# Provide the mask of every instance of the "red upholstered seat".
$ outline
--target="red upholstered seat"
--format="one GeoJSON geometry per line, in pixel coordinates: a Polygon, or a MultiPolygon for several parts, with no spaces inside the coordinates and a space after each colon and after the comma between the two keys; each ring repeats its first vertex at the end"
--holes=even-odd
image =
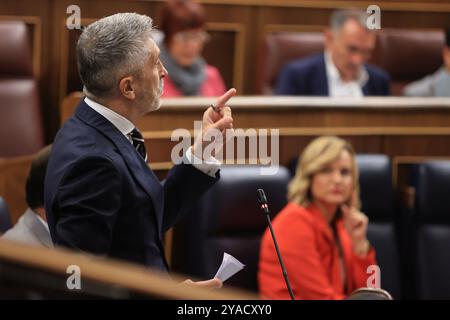
{"type": "Polygon", "coordinates": [[[44,142],[42,122],[38,93],[38,87],[33,75],[33,71],[31,47],[31,39],[29,33],[25,24],[21,22],[7,21],[2,21],[0,25],[0,66],[0,157],[12,157],[34,153],[44,146],[44,142]]]}

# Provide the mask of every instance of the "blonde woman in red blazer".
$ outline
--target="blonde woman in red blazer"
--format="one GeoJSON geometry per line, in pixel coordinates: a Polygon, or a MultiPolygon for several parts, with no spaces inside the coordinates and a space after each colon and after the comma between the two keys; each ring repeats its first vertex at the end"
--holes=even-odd
{"type": "MultiPolygon", "coordinates": [[[[342,299],[358,288],[365,287],[368,277],[367,268],[376,263],[374,250],[366,238],[368,219],[360,210],[358,176],[354,150],[348,142],[337,137],[320,137],[311,142],[301,155],[295,176],[289,184],[288,197],[289,203],[276,217],[273,224],[274,229],[292,287],[296,299],[342,299]]],[[[258,279],[261,297],[269,299],[290,299],[270,234],[267,229],[261,243],[258,279]]]]}

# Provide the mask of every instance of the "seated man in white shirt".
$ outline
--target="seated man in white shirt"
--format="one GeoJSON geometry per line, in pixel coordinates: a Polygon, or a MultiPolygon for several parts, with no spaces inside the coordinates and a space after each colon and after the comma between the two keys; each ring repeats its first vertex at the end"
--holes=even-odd
{"type": "Polygon", "coordinates": [[[367,28],[366,23],[368,16],[365,12],[354,10],[338,10],[331,15],[330,26],[325,32],[325,52],[309,57],[288,63],[282,70],[278,78],[275,93],[279,95],[294,95],[344,97],[380,96],[387,96],[390,92],[389,76],[382,70],[367,63],[375,47],[376,39],[375,32],[367,28]]]}
{"type": "Polygon", "coordinates": [[[26,199],[28,207],[24,214],[21,216],[15,226],[6,232],[2,237],[4,239],[16,241],[34,245],[38,245],[48,247],[53,247],[53,243],[51,239],[47,222],[44,205],[44,182],[49,156],[51,149],[51,144],[38,152],[32,162],[31,167],[26,184],[26,199]]]}

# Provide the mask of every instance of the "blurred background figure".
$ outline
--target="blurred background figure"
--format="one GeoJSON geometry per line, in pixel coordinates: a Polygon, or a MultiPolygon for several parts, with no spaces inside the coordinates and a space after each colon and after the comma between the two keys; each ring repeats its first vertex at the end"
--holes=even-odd
{"type": "Polygon", "coordinates": [[[442,51],[442,53],[444,64],[435,73],[424,78],[414,82],[405,87],[404,91],[404,95],[409,96],[423,96],[450,97],[450,28],[446,30],[445,41],[446,39],[445,46],[442,51]]]}
{"type": "Polygon", "coordinates": [[[53,243],[50,236],[44,205],[44,183],[48,161],[51,150],[51,144],[38,152],[32,162],[30,171],[26,183],[26,200],[28,208],[18,221],[14,227],[6,232],[2,237],[4,239],[16,241],[34,245],[38,245],[48,247],[53,247],[53,243]]]}
{"type": "Polygon", "coordinates": [[[204,45],[208,39],[208,35],[205,29],[205,13],[203,8],[199,3],[188,0],[167,0],[162,9],[161,20],[162,18],[161,30],[164,34],[164,38],[163,42],[160,46],[161,54],[161,60],[168,71],[168,75],[164,80],[164,90],[163,97],[196,96],[219,96],[226,92],[225,87],[222,77],[219,72],[215,67],[208,65],[201,55],[204,45]]]}
{"type": "MultiPolygon", "coordinates": [[[[358,176],[354,150],[348,142],[337,137],[321,137],[312,141],[301,154],[295,175],[288,187],[288,203],[275,218],[273,226],[294,294],[297,299],[343,299],[356,289],[367,286],[367,267],[376,264],[375,252],[366,237],[368,222],[368,218],[358,210],[360,206],[358,176]]],[[[266,229],[261,243],[258,280],[261,297],[271,299],[290,299],[270,234],[266,229]]]]}
{"type": "Polygon", "coordinates": [[[325,32],[325,52],[320,54],[288,63],[282,70],[278,79],[275,92],[280,95],[333,96],[331,97],[342,96],[358,97],[365,96],[385,96],[390,94],[390,80],[386,72],[374,66],[366,64],[370,58],[376,43],[376,33],[366,27],[367,15],[364,11],[354,10],[338,10],[331,15],[329,28],[325,32]]]}

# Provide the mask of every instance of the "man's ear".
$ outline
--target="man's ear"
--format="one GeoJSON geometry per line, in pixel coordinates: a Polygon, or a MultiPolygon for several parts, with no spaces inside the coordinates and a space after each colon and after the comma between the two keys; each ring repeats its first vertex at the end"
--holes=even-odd
{"type": "Polygon", "coordinates": [[[447,46],[443,48],[442,54],[445,67],[448,70],[450,70],[450,47],[447,47],[447,46]]]}
{"type": "Polygon", "coordinates": [[[121,95],[125,98],[130,100],[134,100],[136,96],[136,92],[134,87],[133,80],[134,80],[132,76],[129,76],[122,78],[119,83],[119,88],[121,95]]]}
{"type": "Polygon", "coordinates": [[[324,32],[324,44],[326,49],[330,49],[331,45],[332,46],[335,35],[331,29],[330,28],[326,28],[324,32]]]}

